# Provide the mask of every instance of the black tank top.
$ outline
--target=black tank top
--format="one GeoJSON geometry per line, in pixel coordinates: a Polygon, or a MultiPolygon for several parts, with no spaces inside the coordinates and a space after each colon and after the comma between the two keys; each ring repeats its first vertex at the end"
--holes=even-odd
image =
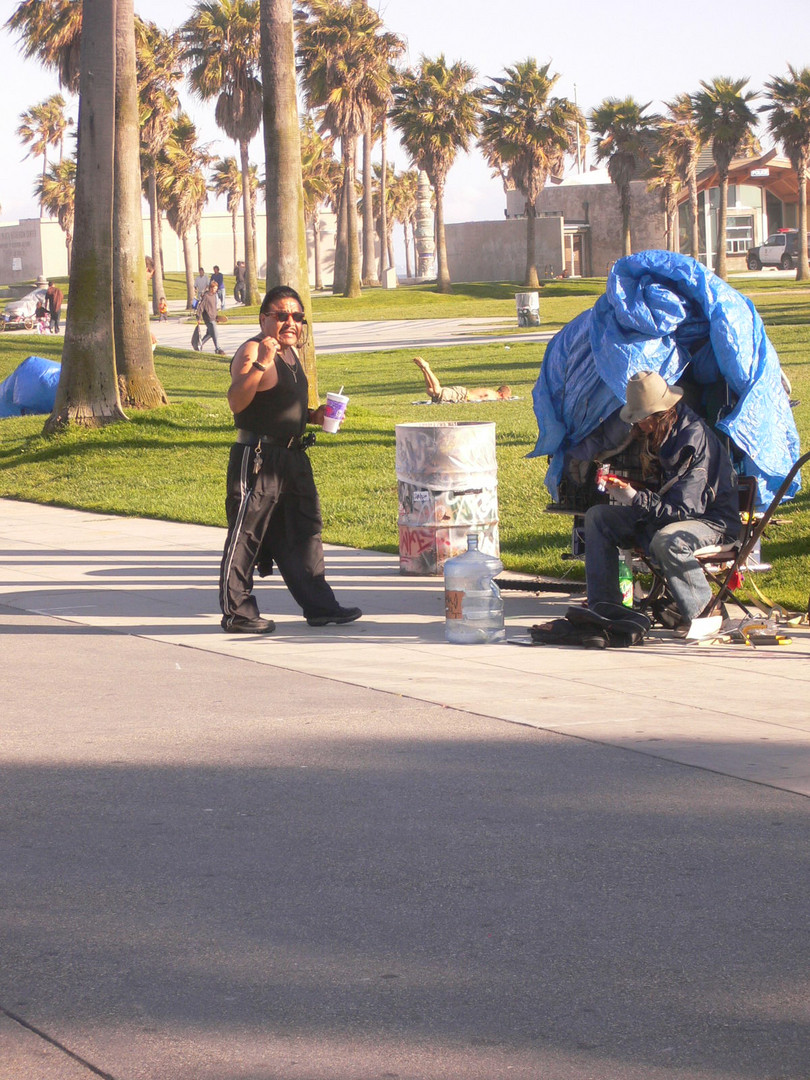
{"type": "MultiPolygon", "coordinates": [[[[278,375],[277,385],[270,390],[258,391],[247,407],[234,415],[235,426],[264,436],[268,436],[285,441],[302,434],[306,427],[308,412],[308,382],[302,366],[296,355],[294,367],[290,367],[282,358],[280,354],[276,354],[274,361],[278,375]]],[[[260,341],[260,337],[251,340],[260,341]]]]}

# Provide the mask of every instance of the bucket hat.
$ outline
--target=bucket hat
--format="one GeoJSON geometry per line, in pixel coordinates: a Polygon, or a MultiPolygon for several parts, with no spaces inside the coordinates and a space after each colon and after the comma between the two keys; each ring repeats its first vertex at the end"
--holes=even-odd
{"type": "Polygon", "coordinates": [[[626,391],[626,404],[620,411],[620,418],[627,423],[636,423],[656,413],[665,412],[680,400],[683,395],[683,389],[678,386],[669,386],[657,372],[643,371],[635,374],[628,380],[626,391]]]}

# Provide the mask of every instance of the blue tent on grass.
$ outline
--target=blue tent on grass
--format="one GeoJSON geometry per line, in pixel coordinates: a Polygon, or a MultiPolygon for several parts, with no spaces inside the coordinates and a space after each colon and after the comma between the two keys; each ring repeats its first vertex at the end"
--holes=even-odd
{"type": "MultiPolygon", "coordinates": [[[[667,251],[650,250],[623,258],[613,265],[605,291],[596,304],[562,329],[549,343],[532,396],[540,435],[530,457],[549,455],[551,459],[545,484],[556,499],[566,451],[583,440],[625,403],[625,387],[630,376],[641,370],[657,370],[670,385],[686,373],[692,382],[706,386],[724,381],[731,392],[732,407],[716,426],[730,437],[742,455],[745,473],[757,479],[759,505],[767,505],[800,454],[799,439],[777,356],[752,303],[701,264],[688,257],[667,251]]],[[[799,488],[798,477],[788,492],[791,497],[799,488]]]]}
{"type": "Polygon", "coordinates": [[[34,356],[28,356],[0,385],[0,418],[33,414],[50,414],[53,409],[61,367],[60,363],[34,356]]]}

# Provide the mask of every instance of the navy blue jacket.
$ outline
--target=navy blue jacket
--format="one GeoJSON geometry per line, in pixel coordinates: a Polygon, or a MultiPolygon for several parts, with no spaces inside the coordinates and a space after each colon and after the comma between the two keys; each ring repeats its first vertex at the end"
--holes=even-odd
{"type": "Polygon", "coordinates": [[[728,452],[705,422],[684,403],[680,402],[676,405],[677,415],[676,423],[659,451],[662,473],[661,494],[647,490],[639,490],[633,500],[633,506],[646,512],[639,524],[649,536],[665,526],[679,521],[701,519],[721,528],[730,539],[736,539],[740,531],[740,512],[736,478],[728,452]]]}

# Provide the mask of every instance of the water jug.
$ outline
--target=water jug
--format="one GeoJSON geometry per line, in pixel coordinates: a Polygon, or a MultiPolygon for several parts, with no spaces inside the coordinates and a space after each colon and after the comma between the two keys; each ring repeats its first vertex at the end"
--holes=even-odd
{"type": "Polygon", "coordinates": [[[468,551],[447,561],[444,566],[446,624],[445,635],[448,642],[456,644],[472,644],[505,641],[503,602],[498,588],[492,579],[504,568],[501,560],[478,550],[478,534],[472,533],[467,536],[468,551]]]}

